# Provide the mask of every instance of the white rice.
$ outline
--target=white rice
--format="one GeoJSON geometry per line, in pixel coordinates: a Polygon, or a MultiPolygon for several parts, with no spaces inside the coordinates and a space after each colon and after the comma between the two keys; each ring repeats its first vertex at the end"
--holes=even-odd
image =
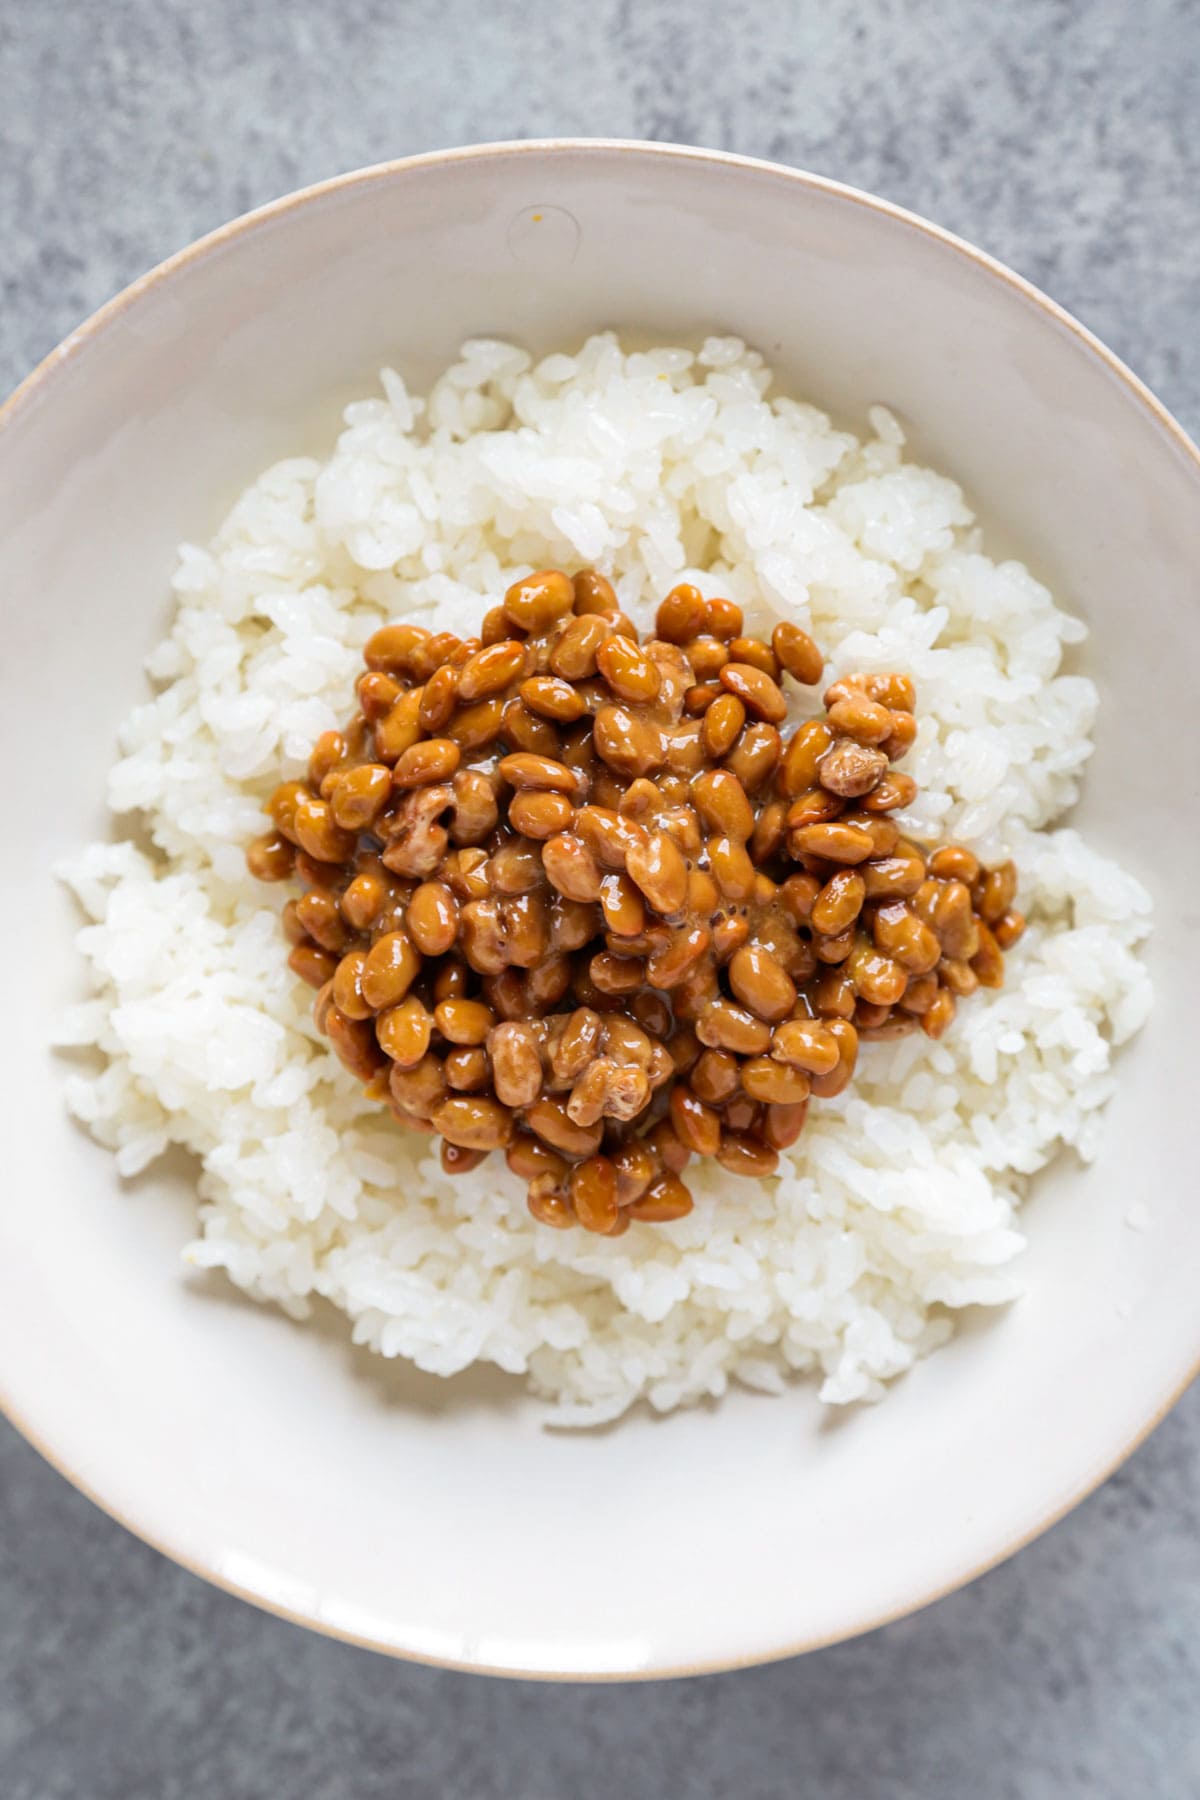
{"type": "Polygon", "coordinates": [[[1057,671],[1084,630],[1019,563],[989,561],[955,483],[905,461],[902,432],[881,407],[860,442],[808,405],[767,396],[771,371],[736,339],[629,355],[607,334],[538,363],[508,344],[472,341],[423,402],[385,369],[382,397],[353,404],[332,456],[273,466],[239,500],[209,549],[181,549],[173,630],[148,661],[156,695],[127,720],[109,790],[114,812],[139,815],[154,848],[97,843],[65,873],[93,923],[79,933],[95,996],[73,1010],[63,1041],[100,1048],[103,1073],[70,1079],[69,1104],[131,1176],[176,1142],[199,1158],[200,1230],[186,1257],[299,1317],[319,1294],[347,1312],[357,1341],[448,1376],[481,1359],[523,1376],[569,1423],[614,1417],[641,1396],[660,1410],[724,1392],[731,1378],[777,1392],[791,1371],[818,1371],[826,1402],[866,1400],[950,1333],[948,1309],[1004,1303],[1020,1292],[1018,1209],[1028,1178],[1063,1144],[1094,1154],[1116,1046],[1145,1020],[1152,994],[1135,949],[1149,928],[1149,900],[1138,882],[1067,830],[1045,829],[1075,799],[1098,701],[1091,681],[1057,671]],[[920,737],[906,764],[923,788],[909,826],[1017,859],[1030,930],[1010,957],[1007,987],[966,1002],[947,1038],[866,1046],[849,1093],[813,1107],[806,1132],[775,1178],[753,1184],[692,1163],[695,1213],[671,1228],[636,1226],[615,1242],[538,1226],[498,1156],[469,1177],[446,1178],[428,1142],[403,1135],[336,1062],[310,1021],[311,992],[286,971],[276,916],[285,896],[248,879],[241,854],[273,784],[301,768],[314,737],[345,718],[364,639],[385,619],[407,615],[467,634],[512,578],[537,565],[602,566],[639,626],[678,579],[739,600],[753,629],[792,617],[814,632],[837,670],[901,668],[917,681],[920,737]]]}

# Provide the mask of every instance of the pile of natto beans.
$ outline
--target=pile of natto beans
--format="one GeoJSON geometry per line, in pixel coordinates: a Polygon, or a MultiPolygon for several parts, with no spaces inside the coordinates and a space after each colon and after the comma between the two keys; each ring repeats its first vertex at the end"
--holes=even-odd
{"type": "Polygon", "coordinates": [[[528,1185],[528,1208],[543,1224],[617,1236],[635,1220],[668,1222],[692,1210],[682,1173],[691,1156],[713,1157],[733,1175],[766,1177],[801,1133],[810,1099],[838,1095],[851,1079],[861,1041],[946,1031],[960,998],[1003,981],[1003,953],[1023,931],[1012,864],[987,869],[964,847],[924,848],[904,836],[892,816],[915,798],[915,782],[894,767],[914,741],[914,686],[904,674],[848,674],[823,691],[824,713],[785,733],[789,681],[811,689],[822,681],[823,655],[799,626],[781,622],[768,642],[744,634],[740,608],[680,584],[658,606],[655,637],[643,645],[603,575],[543,570],[515,583],[472,639],[393,623],[368,640],[354,720],[316,741],[304,781],[285,781],[267,803],[274,829],[248,848],[249,869],[263,880],[298,879],[304,890],[283,909],[292,969],[316,989],[315,1018],[344,1063],[405,1127],[440,1136],[444,1168],[462,1172],[498,1149],[528,1185]]]}

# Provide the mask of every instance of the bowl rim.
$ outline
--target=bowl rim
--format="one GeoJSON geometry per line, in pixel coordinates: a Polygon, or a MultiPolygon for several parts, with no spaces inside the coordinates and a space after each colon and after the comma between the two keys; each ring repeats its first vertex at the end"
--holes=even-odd
{"type": "MultiPolygon", "coordinates": [[[[6,431],[47,393],[54,379],[146,293],[264,226],[331,196],[434,167],[487,160],[597,153],[707,163],[784,181],[801,190],[853,204],[922,235],[968,261],[1047,316],[1108,369],[1189,461],[1200,481],[1200,449],[1153,391],[1088,328],[1028,279],[953,232],[896,203],[829,177],[764,159],[699,146],[609,137],[557,137],[485,142],[424,152],[353,169],[292,191],[236,217],[187,244],[138,277],[94,311],[41,360],[0,405],[0,434],[6,431]]],[[[581,1673],[475,1662],[404,1646],[379,1636],[347,1630],[244,1581],[234,1580],[200,1556],[184,1553],[125,1509],[110,1502],[69,1465],[13,1403],[0,1374],[0,1414],[59,1475],[110,1518],[167,1559],[215,1587],[289,1623],[401,1661],[472,1674],[576,1684],[664,1680],[721,1673],[774,1663],[862,1636],[918,1612],[975,1581],[1049,1530],[1098,1488],[1141,1446],[1200,1374],[1200,1344],[1183,1377],[1156,1405],[1139,1429],[1028,1528],[1015,1535],[964,1572],[861,1623],[739,1656],[725,1656],[681,1664],[581,1673]]]]}

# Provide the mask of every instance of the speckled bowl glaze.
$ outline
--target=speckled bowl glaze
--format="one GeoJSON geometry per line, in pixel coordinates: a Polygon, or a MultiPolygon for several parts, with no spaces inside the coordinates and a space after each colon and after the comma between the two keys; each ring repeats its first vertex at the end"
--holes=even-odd
{"type": "Polygon", "coordinates": [[[1191,1119],[1197,1075],[1198,750],[1192,715],[1199,626],[1200,457],[1162,408],[1110,354],[1052,303],[977,251],[885,203],[797,172],[697,150],[567,141],[482,146],[341,177],[227,226],[136,283],[60,346],[0,413],[0,573],[6,968],[3,1067],[5,1178],[0,1196],[0,1397],[11,1418],[64,1474],[135,1532],[210,1580],[297,1621],[393,1653],[476,1669],[557,1677],[643,1677],[733,1666],[790,1654],[869,1628],[965,1582],[1058,1518],[1126,1455],[1180,1393],[1200,1358],[1200,1228],[1191,1119]],[[78,989],[71,907],[49,872],[56,855],[105,829],[102,792],[117,723],[142,690],[140,658],[165,629],[174,545],[208,535],[240,488],[270,459],[328,444],[341,406],[389,360],[421,386],[470,334],[497,333],[546,349],[610,324],[674,340],[708,329],[741,333],[771,357],[787,383],[859,427],[872,401],[896,409],[917,453],[960,478],[1001,548],[1019,552],[1093,628],[1085,659],[1105,703],[1080,822],[1155,890],[1157,1011],[1121,1064],[1100,1161],[1086,1171],[1065,1160],[1039,1180],[1029,1209],[1028,1297],[918,1367],[880,1407],[825,1419],[807,1387],[780,1401],[746,1394],[660,1422],[641,1415],[590,1436],[550,1433],[512,1384],[486,1373],[445,1385],[354,1353],[332,1321],[304,1329],[183,1274],[178,1255],[192,1228],[192,1173],[182,1164],[122,1186],[109,1156],[67,1120],[50,1039],[57,1011],[78,989]],[[1127,1225],[1133,1200],[1145,1202],[1147,1229],[1127,1225]]]}

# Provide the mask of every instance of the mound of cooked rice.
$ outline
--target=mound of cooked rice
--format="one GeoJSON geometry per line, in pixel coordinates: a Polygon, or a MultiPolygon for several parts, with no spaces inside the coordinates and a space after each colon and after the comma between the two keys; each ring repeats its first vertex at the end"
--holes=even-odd
{"type": "Polygon", "coordinates": [[[95,996],[73,1009],[63,1041],[100,1047],[104,1071],[70,1079],[69,1104],[131,1175],[176,1142],[199,1158],[200,1227],[186,1256],[298,1316],[321,1294],[351,1315],[355,1339],[447,1376],[480,1359],[525,1376],[565,1422],[613,1417],[643,1395],[659,1410],[723,1392],[731,1378],[775,1392],[791,1371],[819,1371],[825,1401],[864,1400],[950,1333],[949,1308],[1005,1302],[1019,1292],[1017,1211],[1027,1179],[1063,1144],[1094,1153],[1114,1048],[1144,1021],[1152,995],[1135,948],[1149,929],[1149,900],[1139,883],[1068,830],[1046,830],[1076,796],[1098,700],[1091,681],[1056,671],[1084,630],[1019,563],[988,560],[959,487],[907,461],[897,422],[876,408],[861,442],[811,406],[769,394],[771,371],[737,339],[628,355],[606,334],[538,362],[506,343],[472,341],[423,401],[385,369],[382,397],[354,404],[330,459],[280,462],[243,494],[209,548],[180,550],[173,630],[147,663],[156,693],[127,720],[108,793],[115,813],[140,815],[154,848],[97,843],[65,871],[92,923],[79,934],[95,996]],[[818,637],[833,670],[899,668],[916,679],[920,733],[906,764],[923,790],[905,826],[1017,861],[1030,929],[1009,956],[1006,988],[974,997],[945,1037],[866,1045],[848,1093],[813,1106],[805,1133],[773,1178],[753,1183],[692,1162],[695,1213],[671,1227],[637,1226],[615,1241],[538,1225],[499,1156],[468,1176],[446,1177],[432,1141],[403,1134],[337,1062],[311,1021],[311,991],[288,973],[276,917],[285,896],[247,876],[242,846],[262,828],[261,801],[282,776],[301,772],[314,737],[348,716],[363,643],[382,621],[404,616],[467,635],[512,579],[538,565],[603,568],[639,628],[677,580],[736,599],[754,632],[792,617],[818,637]]]}

